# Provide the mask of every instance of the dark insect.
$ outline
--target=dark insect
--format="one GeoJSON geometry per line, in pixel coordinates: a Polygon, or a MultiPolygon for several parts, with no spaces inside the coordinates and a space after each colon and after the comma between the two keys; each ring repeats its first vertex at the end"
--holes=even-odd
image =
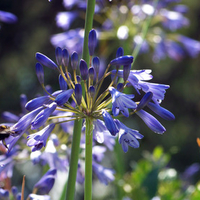
{"type": "Polygon", "coordinates": [[[5,142],[5,139],[9,137],[9,136],[14,134],[15,132],[9,129],[11,128],[5,125],[0,125],[0,139],[3,143],[6,148],[7,148],[7,146],[5,142]]]}

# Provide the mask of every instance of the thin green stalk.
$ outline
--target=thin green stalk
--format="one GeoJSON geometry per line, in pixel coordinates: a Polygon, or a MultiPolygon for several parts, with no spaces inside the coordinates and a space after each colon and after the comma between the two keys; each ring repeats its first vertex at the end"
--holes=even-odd
{"type": "Polygon", "coordinates": [[[138,44],[134,50],[132,56],[133,54],[134,59],[132,64],[132,68],[134,64],[141,48],[143,42],[146,37],[146,36],[148,32],[149,27],[151,23],[153,17],[156,10],[157,5],[159,0],[155,0],[154,3],[154,13],[148,17],[148,18],[145,22],[142,28],[142,41],[139,45],[138,44]]]}
{"type": "Polygon", "coordinates": [[[88,117],[87,119],[86,117],[86,134],[85,151],[85,186],[84,199],[87,200],[92,200],[92,152],[93,134],[93,123],[92,119],[88,117]]]}
{"type": "Polygon", "coordinates": [[[88,0],[87,3],[86,17],[85,24],[84,42],[83,53],[82,58],[83,56],[83,58],[86,62],[89,68],[89,66],[90,62],[89,64],[90,59],[88,45],[88,38],[89,32],[92,28],[93,24],[93,20],[95,4],[96,1],[94,0],[88,0]]]}
{"type": "MultiPolygon", "coordinates": [[[[76,120],[74,124],[73,138],[72,143],[71,156],[68,181],[67,187],[66,196],[64,199],[65,194],[64,196],[65,190],[63,193],[61,200],[65,199],[67,200],[74,200],[75,188],[77,171],[78,167],[79,152],[80,146],[81,133],[82,125],[82,120],[76,120]]],[[[89,61],[90,55],[89,57],[88,43],[88,39],[89,31],[92,29],[94,12],[95,2],[95,0],[88,0],[87,2],[87,6],[85,24],[84,43],[83,49],[83,53],[82,57],[87,63],[89,67],[89,61]]],[[[85,96],[85,92],[83,90],[83,97],[85,96]]]]}
{"type": "Polygon", "coordinates": [[[79,153],[80,145],[81,134],[82,126],[82,119],[78,120],[76,120],[74,124],[73,138],[72,142],[71,155],[69,171],[69,174],[67,187],[66,200],[74,199],[75,189],[76,182],[76,178],[78,166],[79,153]]]}

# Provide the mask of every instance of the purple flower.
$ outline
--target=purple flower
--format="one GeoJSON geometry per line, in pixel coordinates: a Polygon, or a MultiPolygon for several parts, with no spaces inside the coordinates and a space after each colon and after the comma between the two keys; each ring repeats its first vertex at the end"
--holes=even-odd
{"type": "Polygon", "coordinates": [[[39,53],[36,53],[36,56],[35,56],[38,62],[39,62],[45,66],[50,68],[53,69],[58,69],[58,66],[54,63],[56,62],[54,62],[49,58],[45,55],[41,53],[37,52],[39,53]]]}
{"type": "Polygon", "coordinates": [[[76,49],[77,53],[81,53],[82,52],[83,42],[84,31],[81,29],[73,29],[75,30],[70,30],[66,32],[53,35],[51,38],[51,43],[55,46],[60,46],[62,48],[67,48],[71,54],[73,51],[73,49],[76,49]]]}
{"type": "Polygon", "coordinates": [[[44,84],[44,72],[43,67],[40,63],[36,63],[35,68],[36,70],[36,74],[40,83],[40,84],[44,84]]]}
{"type": "Polygon", "coordinates": [[[35,110],[37,108],[44,105],[44,104],[48,104],[52,102],[52,100],[50,100],[49,96],[41,96],[36,98],[35,98],[29,101],[25,104],[25,108],[29,111],[35,110]]]}
{"type": "Polygon", "coordinates": [[[99,162],[101,162],[104,157],[104,153],[106,152],[106,148],[105,147],[96,145],[96,147],[95,145],[92,149],[92,154],[94,161],[99,162]]]}
{"type": "Polygon", "coordinates": [[[106,168],[99,164],[93,161],[92,165],[94,173],[96,174],[100,182],[106,185],[108,185],[109,182],[114,180],[115,178],[113,174],[116,172],[112,169],[110,169],[106,168]]]}
{"type": "Polygon", "coordinates": [[[18,145],[17,145],[9,151],[4,154],[0,155],[0,170],[1,178],[5,179],[7,178],[11,178],[13,174],[13,168],[16,162],[16,160],[14,159],[19,153],[20,149],[18,145]]]}
{"type": "Polygon", "coordinates": [[[88,43],[88,47],[90,56],[93,56],[94,54],[95,49],[97,44],[96,32],[93,28],[89,33],[88,43]]]}
{"type": "Polygon", "coordinates": [[[106,128],[105,123],[101,120],[98,119],[94,121],[93,122],[94,127],[93,132],[94,136],[97,141],[97,142],[102,143],[104,142],[104,134],[109,133],[108,129],[106,128]]]}
{"type": "Polygon", "coordinates": [[[82,59],[81,58],[79,66],[82,79],[85,81],[88,77],[88,70],[87,63],[82,59]]]}
{"type": "Polygon", "coordinates": [[[143,135],[142,135],[136,130],[131,129],[126,126],[118,120],[114,119],[116,120],[114,120],[117,125],[117,126],[119,130],[119,142],[122,146],[123,151],[126,153],[128,150],[128,146],[130,146],[134,148],[138,148],[139,147],[139,143],[137,139],[142,139],[143,137],[143,135]]]}
{"type": "Polygon", "coordinates": [[[71,56],[71,66],[73,70],[76,70],[78,66],[78,53],[74,51],[71,56]]]}
{"type": "Polygon", "coordinates": [[[166,120],[174,120],[175,118],[175,117],[171,112],[166,109],[162,107],[158,104],[155,104],[151,102],[150,101],[147,105],[151,110],[161,117],[166,120]]]}
{"type": "Polygon", "coordinates": [[[75,97],[78,105],[82,104],[81,103],[82,97],[82,88],[81,84],[76,84],[75,87],[75,97]]]}
{"type": "Polygon", "coordinates": [[[66,81],[60,73],[59,77],[59,81],[60,89],[63,90],[67,90],[68,86],[66,81]]]}
{"type": "Polygon", "coordinates": [[[134,95],[127,95],[120,92],[113,87],[109,87],[109,90],[112,96],[112,112],[114,116],[117,116],[121,110],[121,113],[126,117],[130,116],[129,115],[128,107],[129,108],[135,109],[137,106],[135,102],[130,99],[134,98],[134,95]]]}
{"type": "Polygon", "coordinates": [[[185,48],[186,52],[192,57],[197,57],[197,56],[200,52],[200,42],[195,40],[182,35],[181,34],[178,38],[178,40],[182,43],[185,48]]]}
{"type": "Polygon", "coordinates": [[[32,111],[25,115],[21,118],[20,119],[18,122],[11,127],[11,130],[15,131],[16,134],[19,135],[23,133],[28,129],[31,124],[32,121],[38,113],[44,109],[44,107],[42,106],[32,111]]]}
{"type": "Polygon", "coordinates": [[[133,57],[131,56],[126,55],[128,56],[121,56],[116,58],[112,60],[111,59],[110,65],[130,65],[133,61],[133,57]]]}
{"type": "Polygon", "coordinates": [[[67,102],[73,93],[73,89],[68,89],[70,90],[66,90],[62,92],[58,95],[57,96],[55,100],[55,102],[56,102],[58,106],[61,106],[67,102]]]}
{"type": "Polygon", "coordinates": [[[48,170],[46,174],[44,174],[40,180],[35,184],[34,188],[37,188],[38,193],[42,195],[47,194],[49,193],[53,186],[55,181],[55,178],[57,170],[55,169],[51,169],[49,170],[48,170]]]}
{"type": "Polygon", "coordinates": [[[43,125],[44,125],[44,124],[47,120],[50,115],[52,114],[55,109],[56,109],[57,105],[54,101],[53,103],[52,103],[46,108],[37,114],[37,115],[31,123],[31,128],[32,130],[37,129],[43,125]]]}
{"type": "Polygon", "coordinates": [[[145,123],[150,129],[156,133],[161,134],[165,132],[166,130],[158,120],[153,116],[147,112],[141,109],[141,110],[136,112],[136,113],[145,123]]]}
{"type": "Polygon", "coordinates": [[[78,13],[76,12],[70,11],[72,12],[68,11],[66,12],[58,12],[57,16],[56,17],[56,22],[57,26],[63,28],[65,30],[69,29],[69,28],[71,24],[78,15],[78,13]]]}
{"type": "Polygon", "coordinates": [[[165,18],[164,19],[162,23],[164,27],[172,31],[176,31],[176,30],[189,25],[189,20],[180,13],[178,12],[173,11],[169,11],[165,9],[163,9],[160,11],[160,15],[165,18]]]}
{"type": "Polygon", "coordinates": [[[53,129],[54,129],[55,125],[55,124],[51,123],[53,124],[48,125],[44,128],[38,132],[35,133],[28,136],[27,138],[29,139],[27,143],[27,147],[28,145],[29,147],[34,146],[32,150],[33,151],[40,150],[41,148],[46,146],[46,143],[49,136],[53,129]]]}
{"type": "Polygon", "coordinates": [[[0,10],[0,21],[7,23],[15,23],[17,21],[17,17],[13,14],[9,12],[3,11],[0,10]]]}
{"type": "Polygon", "coordinates": [[[112,136],[115,136],[117,134],[118,130],[116,125],[113,120],[111,116],[107,111],[103,109],[102,111],[102,115],[107,129],[108,129],[112,136]]]}
{"type": "Polygon", "coordinates": [[[8,200],[9,198],[9,191],[2,188],[0,188],[0,199],[4,200],[8,200]]]}

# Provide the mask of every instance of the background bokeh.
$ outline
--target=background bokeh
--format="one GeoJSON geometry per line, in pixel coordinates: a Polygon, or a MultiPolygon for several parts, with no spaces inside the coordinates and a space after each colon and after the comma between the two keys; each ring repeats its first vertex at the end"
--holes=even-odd
{"type": "MultiPolygon", "coordinates": [[[[186,57],[181,61],[173,61],[168,58],[157,63],[152,62],[152,56],[150,52],[147,54],[139,55],[135,64],[135,69],[153,69],[154,82],[169,84],[171,88],[167,91],[165,100],[162,105],[174,113],[176,120],[169,122],[159,119],[167,130],[164,135],[157,135],[150,130],[136,117],[129,118],[126,123],[129,127],[137,129],[145,136],[141,143],[141,147],[138,149],[129,148],[128,152],[123,158],[126,165],[126,170],[130,170],[130,165],[131,161],[136,161],[142,157],[141,153],[145,150],[152,151],[158,145],[162,146],[165,152],[170,153],[171,157],[169,166],[174,167],[177,171],[181,172],[193,163],[199,163],[200,159],[199,147],[196,142],[196,138],[200,136],[200,128],[199,124],[200,116],[200,55],[194,59],[186,57]]],[[[61,0],[54,0],[50,3],[46,0],[0,0],[0,10],[11,12],[18,17],[18,22],[14,24],[1,23],[0,36],[0,114],[4,111],[10,111],[17,114],[20,113],[20,103],[19,98],[22,93],[26,94],[29,100],[42,91],[35,73],[35,53],[39,51],[51,58],[55,61],[55,48],[51,45],[50,40],[51,35],[61,32],[61,29],[56,26],[55,19],[56,13],[65,10],[61,0]]],[[[196,40],[200,40],[200,5],[199,0],[194,0],[190,1],[186,0],[181,2],[190,8],[187,16],[190,20],[190,26],[181,30],[181,33],[196,40]]],[[[45,82],[54,88],[58,88],[58,76],[51,70],[45,68],[45,82]]]]}

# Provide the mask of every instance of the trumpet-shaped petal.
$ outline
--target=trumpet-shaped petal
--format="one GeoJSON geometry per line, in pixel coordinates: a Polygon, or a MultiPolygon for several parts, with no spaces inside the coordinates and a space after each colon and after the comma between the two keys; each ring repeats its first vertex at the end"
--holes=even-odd
{"type": "Polygon", "coordinates": [[[147,112],[141,109],[141,110],[136,112],[136,113],[145,123],[150,129],[156,133],[161,134],[165,132],[166,130],[164,126],[163,128],[163,125],[153,116],[147,112]]]}
{"type": "Polygon", "coordinates": [[[25,104],[25,108],[30,111],[31,111],[45,104],[48,104],[52,102],[52,100],[50,100],[49,96],[40,96],[42,97],[38,97],[33,99],[29,101],[25,104]]]}
{"type": "Polygon", "coordinates": [[[123,151],[126,153],[128,150],[128,146],[130,146],[134,148],[138,148],[139,147],[139,143],[137,139],[142,139],[143,137],[143,135],[142,135],[136,130],[131,129],[126,126],[118,120],[114,119],[116,120],[114,120],[117,125],[117,126],[119,130],[119,142],[122,146],[123,151]]]}
{"type": "Polygon", "coordinates": [[[106,110],[102,110],[102,115],[107,129],[108,129],[111,134],[111,135],[115,136],[117,134],[118,130],[116,125],[113,120],[111,116],[106,110]]]}
{"type": "Polygon", "coordinates": [[[49,193],[53,186],[55,181],[55,178],[57,171],[56,169],[52,169],[48,170],[46,174],[44,174],[42,178],[36,183],[34,187],[37,188],[39,194],[43,194],[41,195],[47,194],[49,193]]]}
{"type": "Polygon", "coordinates": [[[30,147],[34,146],[33,147],[32,151],[40,150],[41,148],[46,146],[46,143],[49,136],[53,129],[54,129],[55,125],[55,124],[52,123],[41,130],[40,131],[30,135],[27,138],[29,139],[27,143],[28,146],[30,147]]]}
{"type": "Polygon", "coordinates": [[[37,115],[34,119],[31,124],[31,129],[37,129],[43,125],[44,125],[45,121],[46,122],[48,118],[56,108],[57,106],[58,105],[54,102],[52,103],[46,108],[37,114],[37,115]]]}
{"type": "Polygon", "coordinates": [[[166,120],[174,120],[175,118],[175,117],[171,112],[166,109],[162,107],[158,104],[155,104],[151,102],[150,101],[147,105],[151,110],[161,117],[166,120]]]}
{"type": "Polygon", "coordinates": [[[92,165],[94,173],[95,173],[100,181],[101,182],[106,185],[108,185],[109,182],[114,180],[115,179],[113,174],[116,172],[112,169],[110,169],[106,168],[99,164],[95,162],[93,162],[92,165]]]}
{"type": "Polygon", "coordinates": [[[28,128],[31,124],[31,123],[37,114],[45,108],[42,106],[32,111],[25,115],[21,118],[20,119],[18,122],[11,127],[11,130],[15,131],[16,134],[19,135],[22,133],[24,133],[28,128]]]}
{"type": "Polygon", "coordinates": [[[137,106],[135,102],[130,99],[134,98],[134,95],[127,95],[120,92],[113,87],[109,87],[109,90],[112,96],[112,112],[114,116],[117,116],[119,114],[120,110],[122,114],[127,117],[129,116],[129,113],[128,108],[130,108],[135,109],[137,106]]]}

